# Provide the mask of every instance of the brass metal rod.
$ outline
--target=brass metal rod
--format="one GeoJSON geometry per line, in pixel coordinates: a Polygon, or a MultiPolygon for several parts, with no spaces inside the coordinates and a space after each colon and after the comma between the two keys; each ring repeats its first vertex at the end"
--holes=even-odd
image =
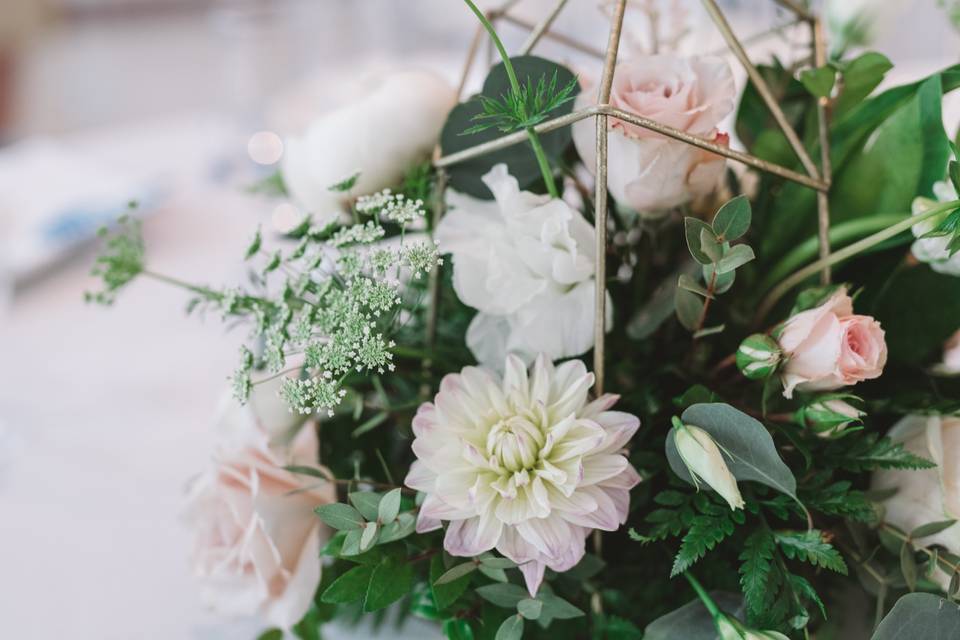
{"type": "MultiPolygon", "coordinates": [[[[542,35],[543,38],[550,39],[567,46],[573,49],[600,59],[604,59],[604,54],[602,51],[568,36],[548,29],[542,35]]],[[[534,24],[521,18],[516,17],[511,14],[505,14],[500,17],[503,21],[525,29],[532,30],[536,28],[534,24]]]]}
{"type": "MultiPolygon", "coordinates": [[[[830,284],[832,276],[830,264],[827,260],[830,254],[830,243],[829,236],[830,224],[829,195],[827,191],[820,190],[817,195],[818,209],[818,233],[820,258],[825,263],[821,273],[821,284],[830,284]]],[[[830,156],[829,123],[829,100],[826,96],[818,99],[816,105],[821,164],[820,171],[823,181],[829,184],[832,179],[832,169],[830,156]]],[[[814,18],[810,24],[812,32],[814,59],[815,66],[819,68],[826,64],[826,45],[823,26],[819,18],[814,18]]]]}
{"type": "Polygon", "coordinates": [[[765,103],[810,177],[819,178],[818,169],[784,114],[772,92],[760,73],[750,60],[744,48],[737,38],[725,17],[714,0],[702,0],[703,5],[719,29],[731,50],[741,63],[758,92],[765,103]]]}
{"type": "Polygon", "coordinates": [[[568,0],[557,0],[554,7],[541,22],[536,25],[520,49],[520,55],[525,55],[529,54],[556,19],[563,8],[567,4],[568,0]]]}
{"type": "MultiPolygon", "coordinates": [[[[436,167],[445,167],[477,157],[526,141],[528,137],[526,131],[518,131],[501,137],[440,158],[434,162],[436,167]]],[[[534,131],[539,134],[555,130],[595,115],[599,112],[597,107],[589,107],[540,123],[534,127],[534,131]]]]}
{"type": "MultiPolygon", "coordinates": [[[[786,179],[819,191],[824,191],[829,188],[829,184],[743,152],[737,151],[638,115],[611,107],[601,107],[594,105],[539,124],[534,128],[537,133],[543,133],[567,126],[584,119],[600,115],[608,115],[714,153],[754,168],[786,179]]],[[[524,131],[509,134],[497,139],[436,159],[434,163],[435,167],[448,167],[528,140],[524,131]]]]}
{"type": "Polygon", "coordinates": [[[827,190],[829,185],[818,179],[813,178],[743,152],[719,145],[711,141],[659,123],[655,121],[623,110],[610,107],[603,107],[598,110],[606,114],[624,121],[653,131],[747,165],[762,171],[776,175],[816,190],[823,191],[827,190]]]}

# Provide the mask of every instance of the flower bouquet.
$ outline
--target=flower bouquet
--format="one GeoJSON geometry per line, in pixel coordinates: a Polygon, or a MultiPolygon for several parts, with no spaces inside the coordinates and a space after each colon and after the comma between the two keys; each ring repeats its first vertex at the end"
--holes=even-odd
{"type": "Polygon", "coordinates": [[[508,54],[489,15],[463,0],[502,56],[477,95],[464,99],[432,74],[410,72],[390,78],[355,105],[323,116],[301,138],[288,140],[281,173],[270,183],[307,215],[285,234],[256,233],[245,251],[249,283],[215,288],[151,270],[136,223],[127,219],[109,232],[93,272],[103,283],[88,299],[108,305],[135,278],[151,278],[186,290],[189,312],[215,314],[246,331],[217,454],[189,490],[187,519],[195,532],[194,566],[209,602],[226,613],[259,614],[270,627],[261,638],[318,638],[323,623],[356,621],[363,614],[423,617],[452,639],[946,638],[960,630],[960,475],[960,241],[960,166],[941,120],[942,96],[960,85],[960,66],[882,92],[876,89],[892,66],[880,53],[827,53],[818,18],[796,2],[783,2],[812,36],[814,57],[754,65],[713,0],[703,3],[750,77],[740,95],[724,58],[618,50],[627,0],[611,1],[612,27],[601,73],[591,78],[529,53],[557,13],[536,26],[521,55],[508,54]],[[386,135],[365,127],[345,139],[354,119],[390,122],[386,135]],[[720,130],[732,113],[735,131],[720,130]]]}

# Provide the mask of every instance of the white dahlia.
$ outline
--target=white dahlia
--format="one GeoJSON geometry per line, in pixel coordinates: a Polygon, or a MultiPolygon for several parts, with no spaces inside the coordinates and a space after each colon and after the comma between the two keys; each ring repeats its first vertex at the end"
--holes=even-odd
{"type": "Polygon", "coordinates": [[[439,528],[443,520],[449,521],[443,546],[452,555],[469,557],[494,549],[520,565],[531,595],[537,592],[547,567],[560,572],[574,567],[585,554],[585,539],[594,528],[613,532],[626,521],[630,489],[641,480],[621,450],[639,427],[639,419],[631,414],[608,410],[619,398],[609,393],[589,403],[587,394],[595,379],[578,359],[555,366],[543,355],[538,356],[530,374],[518,356],[508,356],[503,379],[489,370],[472,366],[444,378],[434,403],[423,403],[413,421],[415,461],[405,481],[408,486],[426,494],[416,526],[421,533],[439,528]]]}

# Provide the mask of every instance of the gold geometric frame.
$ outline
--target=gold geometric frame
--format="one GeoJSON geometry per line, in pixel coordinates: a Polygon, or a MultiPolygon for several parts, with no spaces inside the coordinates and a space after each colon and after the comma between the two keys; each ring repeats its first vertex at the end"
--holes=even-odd
{"type": "MultiPolygon", "coordinates": [[[[601,52],[568,36],[551,31],[552,24],[569,0],[557,0],[551,11],[537,24],[530,24],[512,15],[509,11],[521,0],[509,0],[499,8],[486,13],[491,22],[502,20],[531,31],[519,53],[528,54],[542,38],[547,37],[579,51],[604,58],[604,65],[596,104],[539,124],[534,129],[539,133],[551,131],[591,117],[596,118],[597,144],[595,199],[596,259],[595,278],[597,283],[594,324],[595,333],[594,354],[595,394],[604,393],[605,331],[605,293],[607,233],[607,162],[608,118],[613,117],[816,190],[818,205],[818,233],[820,257],[826,259],[830,255],[828,194],[831,180],[829,149],[827,98],[817,100],[820,155],[820,167],[816,165],[785,116],[768,85],[750,60],[742,43],[737,38],[715,0],[702,0],[705,9],[721,33],[728,47],[741,64],[802,165],[804,174],[743,152],[723,147],[712,142],[634,113],[612,107],[609,102],[626,7],[628,0],[616,0],[606,50],[601,52]]],[[[440,204],[442,208],[445,181],[444,168],[527,140],[527,132],[519,131],[446,156],[435,155],[434,162],[440,177],[440,204]]],[[[796,0],[771,0],[795,13],[797,21],[808,24],[811,35],[811,64],[817,68],[826,64],[826,47],[821,20],[796,0]]],[[[471,44],[458,89],[461,94],[485,33],[484,27],[479,26],[471,44]]],[[[438,282],[434,273],[427,330],[428,342],[432,344],[435,334],[438,282]]],[[[829,265],[821,271],[821,280],[828,284],[831,277],[829,265]]]]}

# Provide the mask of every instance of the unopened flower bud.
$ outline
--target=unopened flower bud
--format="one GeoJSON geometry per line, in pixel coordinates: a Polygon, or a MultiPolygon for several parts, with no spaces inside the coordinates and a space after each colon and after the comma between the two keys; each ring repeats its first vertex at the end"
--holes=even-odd
{"type": "Polygon", "coordinates": [[[841,395],[839,396],[825,396],[801,408],[798,412],[798,421],[814,430],[821,438],[830,438],[838,435],[851,425],[859,422],[866,413],[847,401],[858,399],[854,396],[841,395]]]}
{"type": "Polygon", "coordinates": [[[727,466],[720,448],[708,432],[698,427],[675,422],[673,433],[678,453],[696,483],[698,478],[726,499],[732,510],[744,508],[744,502],[738,488],[737,481],[727,466]]]}
{"type": "Polygon", "coordinates": [[[720,640],[789,640],[788,637],[778,632],[769,630],[759,631],[746,628],[737,619],[721,614],[716,620],[720,640]]]}
{"type": "Polygon", "coordinates": [[[766,379],[775,372],[782,359],[782,352],[776,341],[769,336],[762,334],[754,334],[745,339],[741,344],[736,353],[736,364],[745,377],[749,379],[766,379]]]}

